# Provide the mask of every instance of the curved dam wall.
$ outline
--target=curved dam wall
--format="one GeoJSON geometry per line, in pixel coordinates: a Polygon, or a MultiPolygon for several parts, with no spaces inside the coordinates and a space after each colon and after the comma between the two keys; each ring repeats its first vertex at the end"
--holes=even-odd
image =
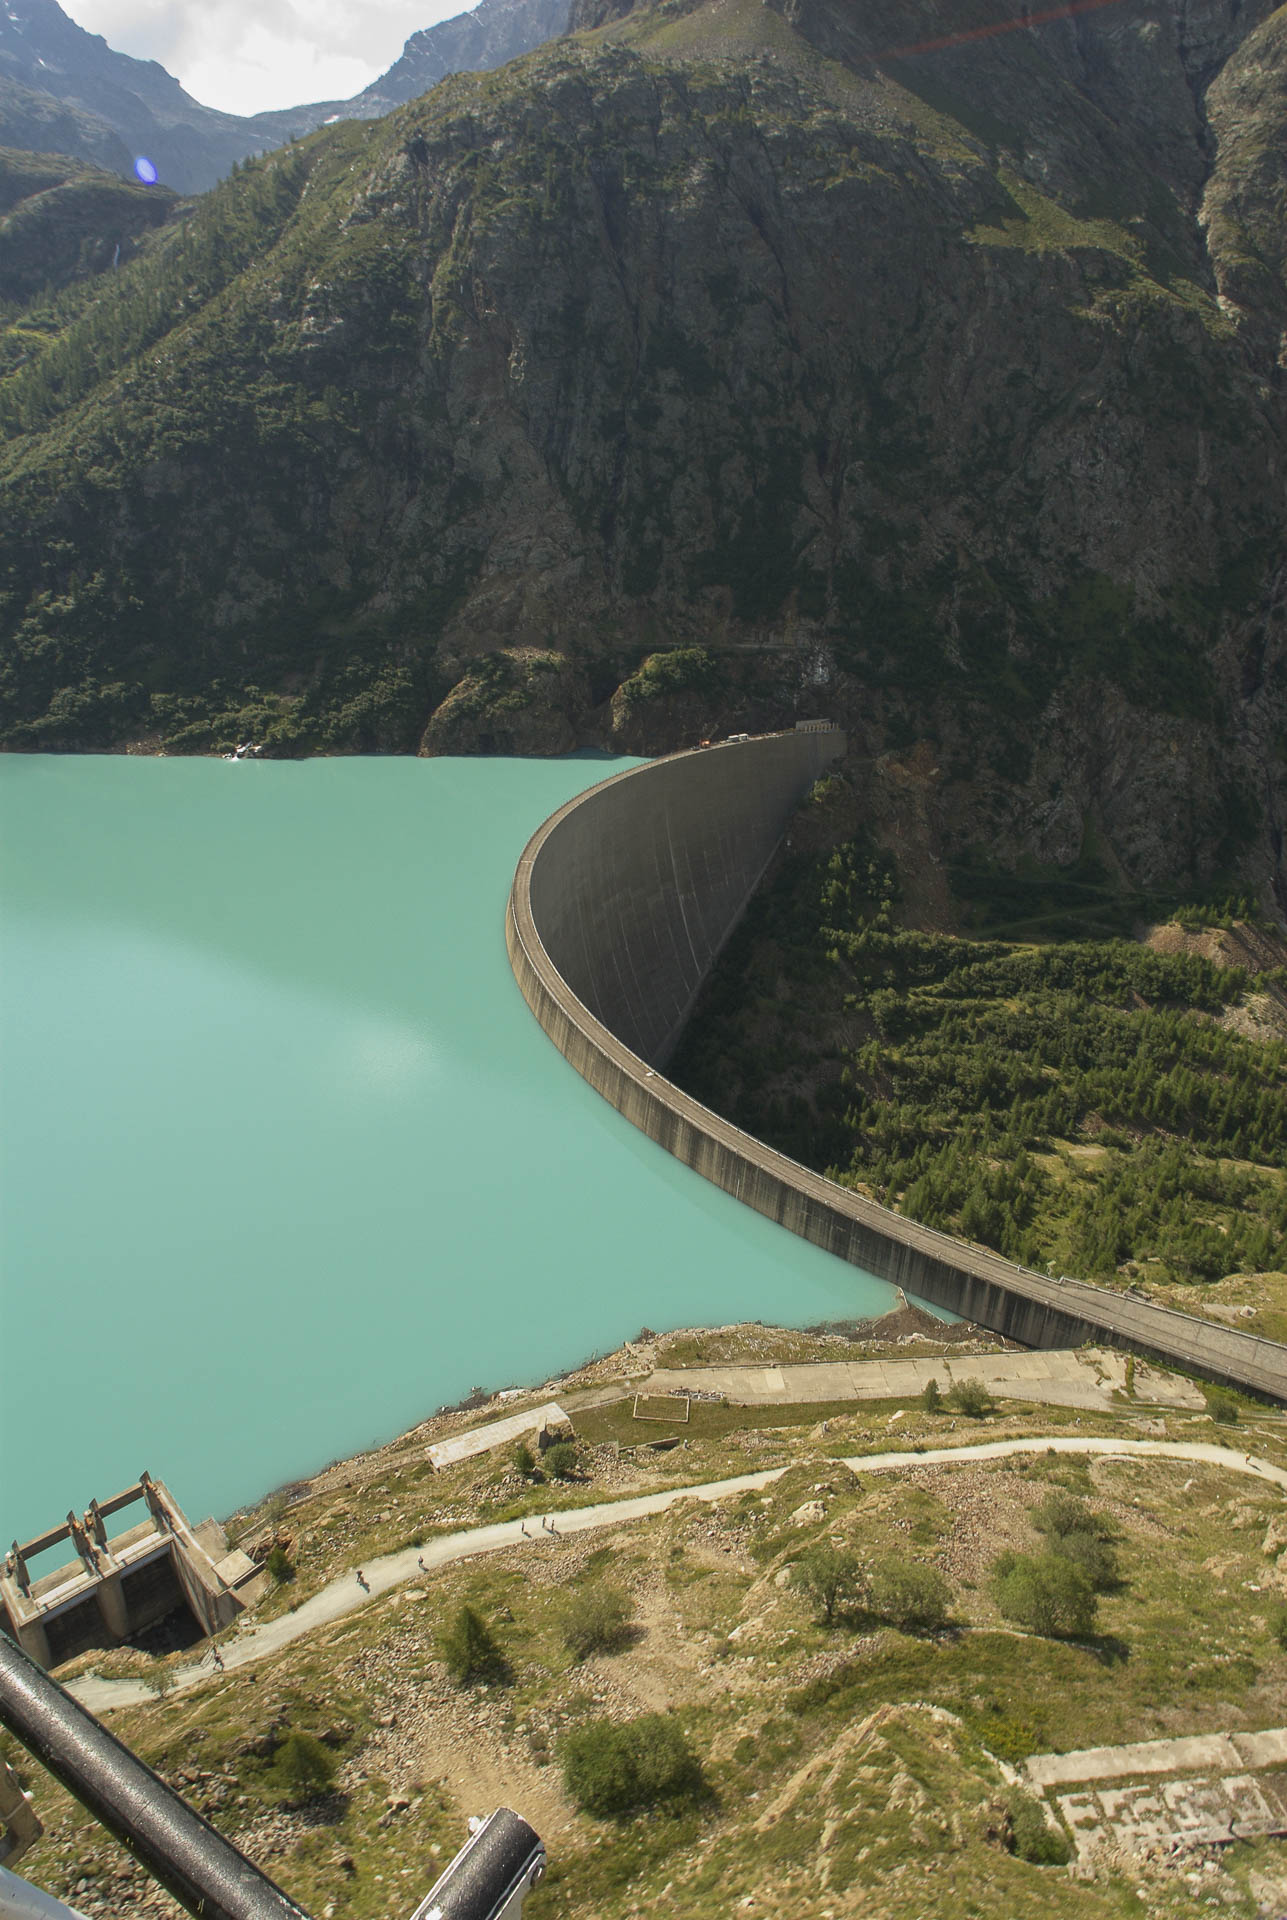
{"type": "Polygon", "coordinates": [[[567,805],[545,825],[541,859],[522,865],[533,922],[561,978],[584,1008],[623,1045],[653,1068],[666,1065],[714,960],[752,895],[794,811],[820,774],[844,753],[845,734],[830,730],[776,735],[699,750],[618,776],[591,790],[592,806],[567,805]]]}
{"type": "Polygon", "coordinates": [[[1287,1402],[1287,1347],[1084,1282],[1052,1280],[895,1214],[773,1151],[686,1095],[661,1075],[704,978],[772,856],[795,807],[821,771],[843,751],[844,736],[834,732],[769,736],[679,755],[616,776],[562,807],[532,836],[515,873],[506,919],[507,948],[518,984],[541,1025],[579,1073],[640,1130],[716,1185],[805,1239],[907,1291],[1029,1346],[1117,1345],[1223,1383],[1287,1402]]]}

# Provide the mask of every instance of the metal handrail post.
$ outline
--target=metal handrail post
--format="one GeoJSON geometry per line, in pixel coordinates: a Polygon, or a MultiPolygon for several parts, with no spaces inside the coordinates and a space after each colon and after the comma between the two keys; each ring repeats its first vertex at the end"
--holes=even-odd
{"type": "Polygon", "coordinates": [[[203,1920],[309,1920],[303,1910],[119,1741],[5,1635],[0,1632],[0,1722],[72,1793],[189,1912],[203,1920]]]}
{"type": "Polygon", "coordinates": [[[46,1892],[0,1865],[0,1920],[86,1920],[84,1916],[46,1892]]]}
{"type": "MultiPolygon", "coordinates": [[[[0,1722],[199,1920],[307,1920],[309,1916],[0,1631],[0,1722]]],[[[544,1874],[546,1855],[539,1834],[515,1811],[500,1807],[487,1818],[471,1821],[471,1836],[417,1908],[411,1920],[521,1920],[522,1901],[544,1874]]],[[[0,1866],[0,1920],[83,1920],[60,1901],[0,1866]]],[[[16,1781],[0,1811],[23,1814],[22,1847],[42,1831],[16,1781]]],[[[19,1848],[11,1844],[8,1857],[17,1857],[19,1848]]]]}

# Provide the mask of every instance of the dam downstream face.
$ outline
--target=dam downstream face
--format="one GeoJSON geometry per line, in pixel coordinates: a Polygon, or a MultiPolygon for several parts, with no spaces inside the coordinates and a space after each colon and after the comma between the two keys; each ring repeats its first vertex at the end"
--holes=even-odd
{"type": "Polygon", "coordinates": [[[885,1311],[892,1290],[741,1207],[641,1135],[579,1078],[542,1032],[515,987],[504,948],[503,912],[516,860],[531,832],[566,799],[631,762],[360,759],[286,763],[0,755],[4,844],[0,884],[0,1172],[6,1204],[0,1224],[0,1538],[24,1538],[151,1469],[194,1515],[225,1512],[282,1482],[391,1435],[473,1388],[536,1382],[649,1327],[759,1319],[800,1325],[885,1311]]]}

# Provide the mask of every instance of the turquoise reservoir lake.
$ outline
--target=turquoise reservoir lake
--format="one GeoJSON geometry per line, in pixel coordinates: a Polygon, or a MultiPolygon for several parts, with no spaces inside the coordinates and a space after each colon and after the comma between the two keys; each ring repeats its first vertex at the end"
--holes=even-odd
{"type": "Polygon", "coordinates": [[[151,1469],[196,1516],[226,1513],[283,1482],[394,1434],[473,1388],[535,1383],[639,1331],[752,1318],[798,1325],[885,1311],[892,1291],[744,1209],[647,1141],[583,1083],[539,1029],[511,978],[502,937],[506,892],[525,839],[563,801],[629,762],[345,759],[290,763],[0,755],[0,1066],[0,1540],[23,1539],[151,1469]]]}

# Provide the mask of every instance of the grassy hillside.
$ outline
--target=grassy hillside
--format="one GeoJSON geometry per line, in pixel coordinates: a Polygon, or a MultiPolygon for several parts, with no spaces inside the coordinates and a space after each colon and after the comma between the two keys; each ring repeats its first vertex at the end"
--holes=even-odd
{"type": "MultiPolygon", "coordinates": [[[[785,1465],[777,1483],[713,1507],[683,1503],[664,1515],[577,1537],[547,1536],[419,1580],[252,1669],[213,1674],[194,1691],[114,1714],[112,1725],[313,1912],[373,1920],[408,1912],[464,1837],[467,1814],[510,1803],[535,1824],[549,1848],[550,1874],[529,1908],[544,1920],[621,1920],[630,1915],[788,1912],[799,1920],[919,1920],[925,1913],[1105,1920],[1191,1914],[1194,1874],[1225,1911],[1251,1919],[1285,1865],[1282,1842],[1242,1843],[1213,1856],[1111,1857],[1075,1875],[1011,1771],[1033,1752],[1276,1723],[1287,1666],[1277,1629],[1278,1494],[1195,1462],[1032,1456],[887,1474],[854,1473],[839,1459],[887,1447],[894,1412],[902,1448],[1071,1431],[1057,1410],[1015,1407],[977,1421],[872,1402],[811,1425],[765,1429],[766,1411],[749,1409],[680,1454],[627,1456],[583,1438],[576,1481],[535,1483],[507,1459],[469,1462],[434,1477],[409,1443],[327,1475],[287,1512],[243,1517],[247,1541],[274,1529],[297,1567],[299,1589],[378,1551],[476,1521],[537,1514],[686,1480],[785,1465]],[[1048,1547],[1052,1496],[1091,1516],[1110,1550],[1090,1631],[1037,1633],[1002,1613],[992,1570],[1003,1551],[1031,1556],[1048,1547]],[[651,1804],[614,1813],[586,1811],[565,1761],[578,1740],[659,1715],[691,1760],[651,1804]],[[820,1550],[852,1556],[862,1576],[829,1625],[793,1573],[820,1550]],[[896,1624],[889,1568],[934,1570],[947,1599],[939,1625],[896,1624]],[[464,1604],[477,1611],[495,1652],[486,1672],[453,1680],[444,1641],[464,1604]],[[334,1775],[329,1786],[292,1786],[284,1757],[290,1734],[321,1740],[334,1775]],[[587,1651],[577,1629],[612,1616],[617,1623],[587,1651]]],[[[32,1781],[50,1830],[30,1869],[89,1913],[172,1909],[45,1778],[32,1781]]],[[[1206,1416],[1169,1412],[1148,1426],[1180,1440],[1212,1438],[1206,1416]]],[[[1235,1443],[1279,1458],[1282,1439],[1275,1420],[1242,1428],[1235,1443]]],[[[1135,1408],[1085,1416],[1077,1432],[1136,1432],[1135,1408]]]]}

